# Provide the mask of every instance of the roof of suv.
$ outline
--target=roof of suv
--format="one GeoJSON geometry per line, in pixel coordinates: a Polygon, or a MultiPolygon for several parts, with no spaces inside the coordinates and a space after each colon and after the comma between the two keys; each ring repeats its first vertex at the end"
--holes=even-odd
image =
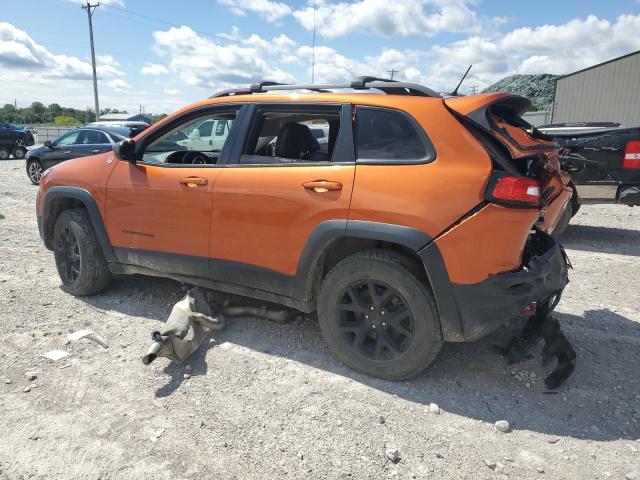
{"type": "Polygon", "coordinates": [[[434,97],[441,97],[441,95],[429,88],[418,84],[401,82],[377,77],[364,76],[353,79],[349,84],[283,84],[275,82],[267,81],[252,84],[249,88],[243,88],[227,90],[216,93],[210,98],[261,93],[269,91],[283,91],[304,90],[322,93],[328,93],[334,90],[346,89],[357,90],[364,90],[375,89],[386,94],[419,96],[434,97]]]}

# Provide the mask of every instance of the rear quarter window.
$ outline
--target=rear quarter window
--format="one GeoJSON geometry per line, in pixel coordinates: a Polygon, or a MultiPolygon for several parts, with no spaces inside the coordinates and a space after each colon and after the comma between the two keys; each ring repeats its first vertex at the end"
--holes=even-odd
{"type": "Polygon", "coordinates": [[[408,164],[427,163],[435,159],[435,150],[426,134],[414,119],[406,113],[390,109],[367,107],[356,107],[356,153],[358,163],[393,164],[408,164]]]}

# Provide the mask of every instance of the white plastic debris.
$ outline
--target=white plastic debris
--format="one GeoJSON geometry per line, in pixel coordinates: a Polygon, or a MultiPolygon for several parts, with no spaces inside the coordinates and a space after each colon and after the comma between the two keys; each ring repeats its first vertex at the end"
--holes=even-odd
{"type": "Polygon", "coordinates": [[[154,432],[153,432],[149,439],[151,442],[156,443],[162,435],[164,433],[165,429],[163,428],[159,430],[154,432]]]}
{"type": "Polygon", "coordinates": [[[391,462],[396,463],[399,459],[399,450],[395,448],[389,448],[387,449],[386,449],[385,453],[387,457],[391,462]]]}
{"type": "Polygon", "coordinates": [[[108,348],[108,343],[101,337],[91,330],[86,329],[82,329],[72,333],[67,336],[67,340],[72,341],[77,341],[83,338],[87,338],[97,343],[104,348],[108,348]]]}
{"type": "Polygon", "coordinates": [[[61,350],[53,350],[46,353],[41,355],[41,356],[50,360],[54,361],[54,362],[71,355],[69,352],[61,350]]]}

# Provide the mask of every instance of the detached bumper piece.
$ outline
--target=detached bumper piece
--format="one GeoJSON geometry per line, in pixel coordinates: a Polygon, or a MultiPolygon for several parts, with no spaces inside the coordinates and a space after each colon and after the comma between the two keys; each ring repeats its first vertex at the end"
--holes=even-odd
{"type": "Polygon", "coordinates": [[[640,206],[640,186],[624,186],[620,188],[619,203],[631,206],[640,206]]]}
{"type": "Polygon", "coordinates": [[[481,338],[503,325],[509,320],[517,317],[529,304],[545,301],[561,293],[568,282],[568,262],[562,247],[549,235],[541,231],[537,231],[529,237],[524,253],[523,265],[519,270],[495,275],[480,283],[471,285],[452,285],[457,302],[465,341],[471,341],[481,338]]]}

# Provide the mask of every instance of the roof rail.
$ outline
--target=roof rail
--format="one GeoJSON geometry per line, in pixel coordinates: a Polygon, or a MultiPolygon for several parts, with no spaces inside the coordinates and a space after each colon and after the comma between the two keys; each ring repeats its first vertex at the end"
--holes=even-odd
{"type": "Polygon", "coordinates": [[[343,89],[351,89],[360,90],[375,89],[387,94],[435,97],[441,97],[441,95],[430,88],[417,84],[401,82],[393,80],[368,76],[354,78],[349,84],[284,84],[275,82],[267,81],[258,82],[253,84],[248,88],[240,88],[221,91],[208,98],[216,98],[228,96],[243,95],[273,91],[302,90],[306,90],[323,93],[330,93],[330,90],[343,89]]]}

